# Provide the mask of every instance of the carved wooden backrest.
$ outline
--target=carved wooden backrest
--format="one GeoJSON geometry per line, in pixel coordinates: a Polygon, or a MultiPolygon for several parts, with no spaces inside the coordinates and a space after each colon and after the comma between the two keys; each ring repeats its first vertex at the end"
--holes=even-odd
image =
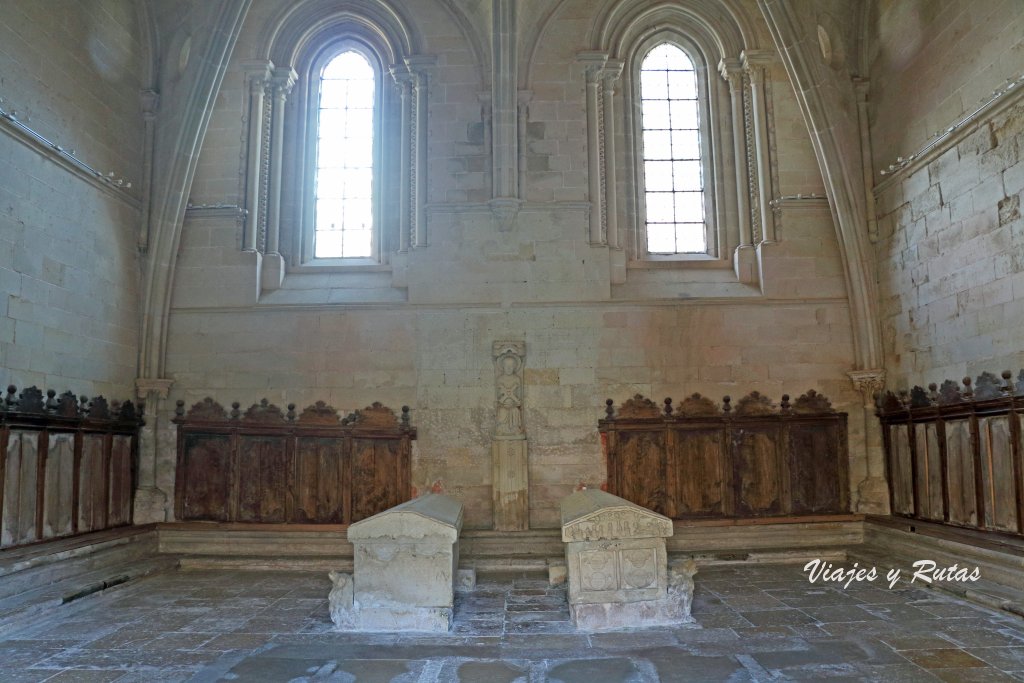
{"type": "Polygon", "coordinates": [[[792,515],[848,512],[846,414],[836,412],[828,398],[811,389],[791,403],[788,395],[783,395],[780,404],[753,390],[734,403],[728,395],[719,403],[695,393],[674,406],[671,398],[663,400],[663,407],[639,394],[631,397],[616,411],[612,399],[607,400],[606,418],[599,422],[606,450],[608,491],[656,512],[673,518],[792,515]]]}
{"type": "Polygon", "coordinates": [[[320,400],[297,413],[295,404],[289,404],[286,411],[264,398],[243,411],[236,401],[230,411],[208,396],[186,411],[184,401],[178,400],[175,421],[178,426],[178,456],[176,498],[176,517],[181,520],[293,523],[350,523],[408,500],[411,495],[410,472],[411,443],[417,432],[409,423],[409,408],[403,405],[401,417],[378,402],[341,418],[336,408],[320,400]]]}

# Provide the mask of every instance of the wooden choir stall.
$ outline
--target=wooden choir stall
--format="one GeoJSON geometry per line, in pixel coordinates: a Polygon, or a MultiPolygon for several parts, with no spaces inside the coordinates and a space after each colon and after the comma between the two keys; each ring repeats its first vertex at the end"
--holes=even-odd
{"type": "Polygon", "coordinates": [[[199,520],[225,522],[324,524],[350,524],[411,499],[411,441],[416,438],[416,430],[409,425],[409,407],[403,407],[401,418],[377,402],[342,419],[334,408],[319,401],[296,414],[294,403],[285,412],[265,399],[242,413],[237,402],[229,412],[209,397],[186,412],[180,400],[174,421],[178,428],[175,511],[178,521],[199,520]]]}
{"type": "Polygon", "coordinates": [[[729,396],[720,405],[696,393],[675,406],[666,398],[662,407],[638,394],[615,410],[612,399],[607,400],[606,418],[599,421],[608,470],[607,491],[672,519],[731,518],[841,514],[849,511],[846,414],[834,410],[827,398],[811,390],[791,403],[787,394],[778,407],[769,398],[754,391],[733,405],[729,396]]]}

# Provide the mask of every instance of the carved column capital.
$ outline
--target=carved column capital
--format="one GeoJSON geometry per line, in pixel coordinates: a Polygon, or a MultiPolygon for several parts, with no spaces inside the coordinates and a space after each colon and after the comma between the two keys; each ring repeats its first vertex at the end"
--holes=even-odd
{"type": "Polygon", "coordinates": [[[273,90],[274,96],[284,101],[292,90],[297,80],[297,73],[290,67],[278,67],[273,70],[270,82],[270,86],[273,90]]]}
{"type": "Polygon", "coordinates": [[[742,86],[743,64],[739,58],[724,58],[719,61],[718,68],[719,72],[723,79],[727,81],[732,88],[738,88],[742,86]]]}
{"type": "Polygon", "coordinates": [[[859,77],[853,77],[852,80],[855,92],[857,96],[858,102],[867,102],[870,88],[870,79],[859,77]]]}
{"type": "Polygon", "coordinates": [[[847,373],[851,380],[855,389],[862,394],[865,404],[873,404],[875,395],[883,390],[885,385],[885,369],[872,369],[870,370],[864,370],[852,371],[847,373]]]}
{"type": "Polygon", "coordinates": [[[765,69],[771,66],[775,61],[775,55],[773,51],[769,50],[744,50],[741,55],[742,66],[745,72],[752,77],[761,78],[765,69]]]}
{"type": "Polygon", "coordinates": [[[437,61],[436,56],[428,55],[411,55],[404,60],[409,73],[413,76],[413,83],[414,87],[419,88],[425,86],[430,74],[431,68],[435,66],[437,61]]]}
{"type": "Polygon", "coordinates": [[[274,64],[269,60],[248,60],[241,63],[241,68],[250,87],[250,92],[262,91],[272,78],[274,70],[274,64]]]}
{"type": "Polygon", "coordinates": [[[140,105],[142,113],[144,119],[149,120],[155,119],[160,103],[160,95],[158,91],[148,89],[140,91],[140,105]]]}
{"type": "Polygon", "coordinates": [[[608,53],[599,51],[585,51],[577,54],[577,61],[583,65],[587,83],[589,85],[594,85],[598,83],[603,76],[603,72],[608,61],[608,53]]]}
{"type": "Polygon", "coordinates": [[[155,393],[160,399],[166,399],[174,382],[172,379],[154,378],[140,378],[135,379],[136,393],[138,398],[143,399],[147,398],[150,393],[155,393]]]}
{"type": "Polygon", "coordinates": [[[619,59],[608,59],[601,70],[600,76],[607,88],[615,83],[620,77],[622,73],[624,65],[624,61],[619,59]]]}

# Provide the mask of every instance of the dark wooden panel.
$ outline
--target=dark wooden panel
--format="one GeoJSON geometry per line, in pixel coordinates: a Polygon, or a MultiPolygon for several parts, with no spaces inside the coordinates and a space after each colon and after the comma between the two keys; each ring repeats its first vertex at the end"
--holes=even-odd
{"type": "Polygon", "coordinates": [[[723,433],[721,429],[694,429],[690,430],[675,430],[675,461],[673,468],[677,472],[675,497],[676,507],[674,517],[689,517],[720,516],[725,514],[726,491],[731,484],[725,462],[723,433]]]}
{"type": "Polygon", "coordinates": [[[782,468],[782,460],[778,447],[778,430],[774,428],[741,428],[732,432],[733,462],[736,492],[736,508],[738,514],[755,516],[780,514],[784,512],[783,502],[784,498],[782,468]]]}
{"type": "Polygon", "coordinates": [[[624,430],[618,433],[618,453],[622,465],[619,473],[620,483],[616,495],[661,514],[667,514],[667,457],[665,445],[665,429],[645,431],[624,430]]]}
{"type": "Polygon", "coordinates": [[[401,445],[392,441],[356,438],[352,440],[352,476],[351,497],[352,523],[383,511],[400,503],[405,499],[399,482],[401,445]]]}
{"type": "Polygon", "coordinates": [[[297,441],[296,468],[296,494],[295,509],[292,521],[299,523],[344,523],[344,490],[348,482],[343,478],[342,467],[343,442],[336,439],[312,437],[300,437],[297,441]]]}
{"type": "Polygon", "coordinates": [[[789,426],[789,469],[791,500],[791,512],[795,514],[836,513],[845,512],[842,497],[844,474],[838,459],[829,455],[843,452],[841,441],[842,436],[837,423],[811,424],[795,423],[789,426]]]}
{"type": "Polygon", "coordinates": [[[88,434],[84,436],[82,458],[79,474],[80,479],[79,492],[78,529],[82,532],[98,530],[103,528],[106,515],[106,481],[104,435],[88,434]]]}
{"type": "Polygon", "coordinates": [[[1013,473],[1013,453],[1009,420],[1009,416],[997,416],[979,420],[979,430],[981,437],[982,478],[984,494],[985,526],[993,530],[1013,532],[1018,530],[1015,483],[1013,473]]]}
{"type": "Polygon", "coordinates": [[[36,511],[38,496],[37,474],[38,469],[37,446],[40,432],[17,431],[12,430],[9,435],[4,479],[5,489],[3,498],[2,523],[0,530],[0,544],[5,547],[36,541],[36,511]]]}
{"type": "Polygon", "coordinates": [[[909,426],[905,424],[895,424],[890,427],[890,441],[891,445],[890,464],[890,470],[893,480],[892,485],[893,511],[900,514],[913,514],[914,510],[912,465],[909,435],[909,426]]]}
{"type": "Polygon", "coordinates": [[[43,538],[52,538],[72,534],[74,471],[74,435],[69,433],[51,434],[48,447],[44,504],[43,538]]]}
{"type": "Polygon", "coordinates": [[[288,463],[286,439],[282,437],[255,436],[243,435],[239,440],[238,514],[236,520],[244,522],[266,522],[282,523],[286,521],[292,467],[288,463]]]}
{"type": "Polygon", "coordinates": [[[218,434],[189,434],[183,437],[183,452],[179,460],[182,482],[180,515],[182,520],[197,520],[230,521],[229,497],[231,484],[231,436],[218,434]]]}
{"type": "Polygon", "coordinates": [[[949,523],[967,526],[977,526],[978,522],[975,489],[974,459],[970,435],[970,426],[967,420],[952,420],[944,423],[949,497],[949,523]]]}
{"type": "Polygon", "coordinates": [[[934,521],[944,521],[942,478],[942,462],[937,430],[937,425],[933,423],[918,423],[913,426],[915,447],[914,452],[915,464],[913,471],[916,478],[914,484],[917,490],[917,503],[918,517],[934,521]]]}
{"type": "Polygon", "coordinates": [[[112,527],[129,524],[131,520],[132,488],[132,440],[130,436],[115,435],[112,440],[110,464],[109,508],[108,525],[112,527]]]}

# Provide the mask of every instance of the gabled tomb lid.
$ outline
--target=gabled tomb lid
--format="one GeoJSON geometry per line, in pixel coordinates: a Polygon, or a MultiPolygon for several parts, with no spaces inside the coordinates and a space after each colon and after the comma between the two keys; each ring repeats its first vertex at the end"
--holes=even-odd
{"type": "Polygon", "coordinates": [[[444,539],[453,543],[457,540],[462,527],[463,517],[463,505],[458,501],[445,495],[429,493],[396,506],[349,526],[347,534],[349,541],[360,540],[393,540],[397,541],[438,540],[444,539]]]}
{"type": "Polygon", "coordinates": [[[638,538],[671,537],[674,533],[671,519],[612,494],[596,489],[585,489],[575,492],[561,501],[562,542],[608,540],[638,538]]]}

